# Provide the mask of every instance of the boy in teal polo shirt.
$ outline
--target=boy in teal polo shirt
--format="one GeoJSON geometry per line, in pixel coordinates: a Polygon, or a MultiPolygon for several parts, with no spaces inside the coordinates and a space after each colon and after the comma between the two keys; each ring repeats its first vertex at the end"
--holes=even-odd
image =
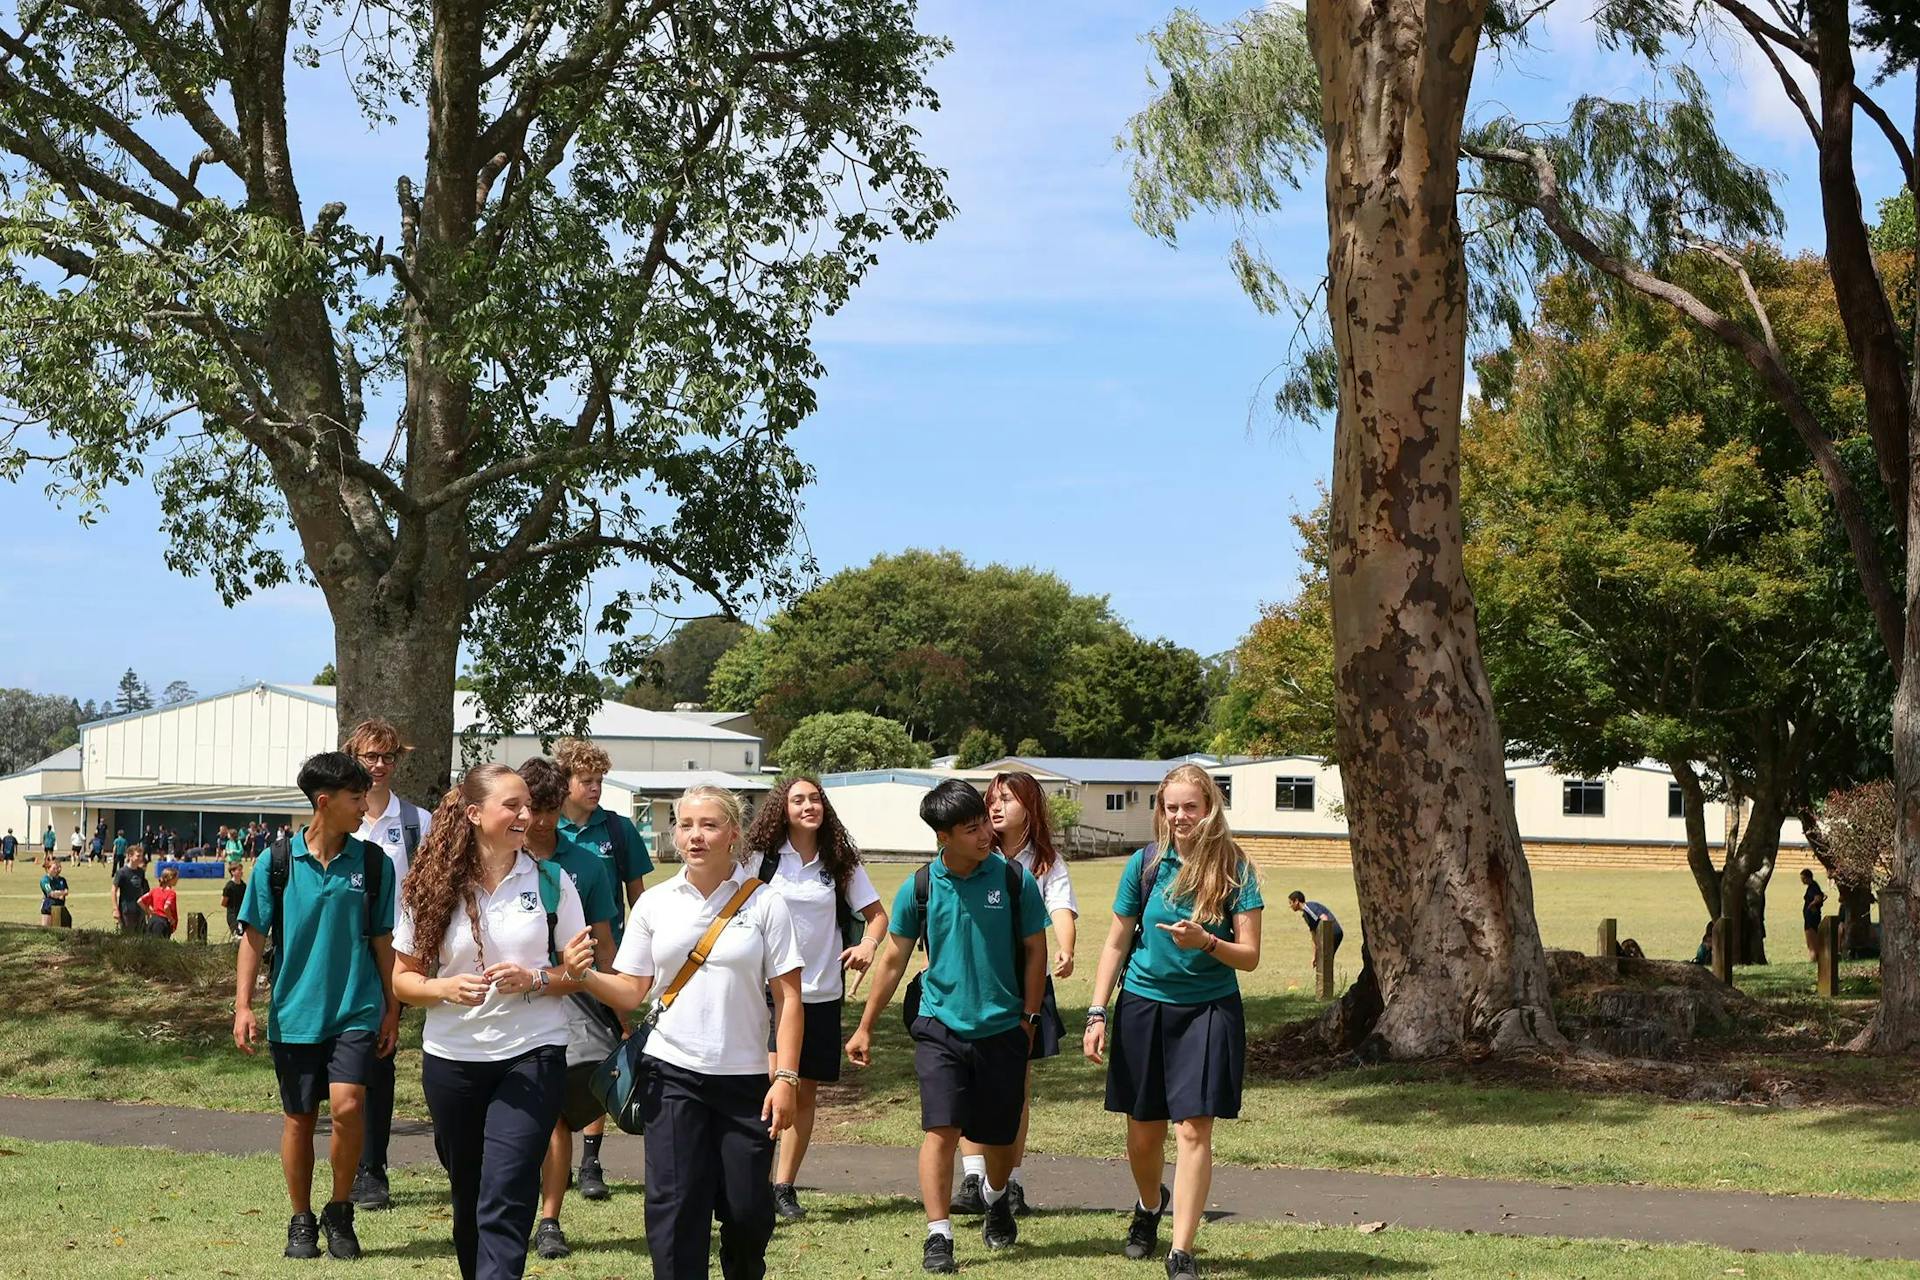
{"type": "Polygon", "coordinates": [[[554,744],[553,759],[570,776],[569,789],[557,827],[560,844],[589,851],[601,859],[615,892],[613,930],[616,946],[622,936],[627,916],[644,889],[644,877],[655,869],[647,846],[632,819],[600,807],[604,776],[612,769],[609,754],[586,739],[565,738],[554,744]]]}
{"type": "Polygon", "coordinates": [[[372,1059],[394,1053],[399,1013],[392,986],[396,884],[385,855],[352,836],[364,817],[370,777],[359,761],[342,752],[325,752],[306,760],[296,781],[314,808],[310,821],[292,840],[285,883],[276,900],[273,869],[252,876],[239,914],[246,933],[238,954],[233,1038],[238,1048],[252,1054],[260,1033],[251,998],[270,934],[276,939],[268,1039],[283,1104],[281,1160],[292,1207],[285,1257],[319,1257],[318,1233],[325,1230],[329,1256],[350,1259],[359,1257],[350,1193],[362,1146],[366,1083],[372,1059]],[[317,1221],[312,1211],[313,1141],[321,1095],[329,1102],[332,1196],[317,1221]]]}
{"type": "Polygon", "coordinates": [[[924,938],[929,960],[919,982],[918,1008],[908,1027],[914,1043],[924,1136],[919,1158],[919,1180],[929,1227],[923,1246],[923,1270],[939,1274],[956,1271],[950,1216],[954,1159],[961,1136],[981,1146],[986,1160],[984,1242],[990,1250],[1006,1248],[1017,1242],[1017,1223],[1006,1190],[1023,1103],[1026,1068],[1044,996],[1047,912],[1032,874],[993,852],[993,831],[979,791],[954,778],[931,790],[919,806],[922,819],[936,832],[941,853],[900,887],[891,913],[890,946],[877,962],[860,1026],[847,1043],[847,1054],[856,1067],[869,1066],[872,1029],[896,990],[918,938],[924,938]]]}

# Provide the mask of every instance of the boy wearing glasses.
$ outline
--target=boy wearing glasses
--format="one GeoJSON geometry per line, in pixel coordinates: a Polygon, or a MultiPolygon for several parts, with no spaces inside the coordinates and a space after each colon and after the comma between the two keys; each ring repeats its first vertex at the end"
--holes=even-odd
{"type": "MultiPolygon", "coordinates": [[[[365,768],[370,778],[366,815],[355,834],[357,838],[385,851],[391,863],[396,894],[406,875],[413,855],[431,827],[431,814],[393,792],[391,778],[400,758],[410,750],[394,725],[384,719],[370,719],[355,726],[341,748],[365,768]]],[[[389,1208],[390,1198],[386,1166],[394,1105],[396,1053],[375,1057],[370,1067],[365,1108],[365,1139],[350,1198],[357,1208],[373,1211],[389,1208]]]]}

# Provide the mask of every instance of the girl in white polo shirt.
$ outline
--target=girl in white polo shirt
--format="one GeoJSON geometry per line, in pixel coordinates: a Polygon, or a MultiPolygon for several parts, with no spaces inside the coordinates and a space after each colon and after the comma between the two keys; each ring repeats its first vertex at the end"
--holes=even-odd
{"type": "Polygon", "coordinates": [[[539,1188],[540,1166],[563,1101],[568,1021],[563,995],[579,989],[550,955],[546,902],[554,903],[556,940],[587,934],[578,894],[565,874],[552,875],[543,894],[541,867],[521,849],[530,815],[528,787],[518,773],[501,763],[472,768],[441,803],[404,883],[394,936],[396,997],[408,1005],[425,1006],[423,1084],[439,1155],[451,1181],[453,1240],[464,1280],[515,1280],[523,1274],[539,1188]]]}
{"type": "MultiPolygon", "coordinates": [[[[800,991],[802,960],[787,907],[779,895],[757,886],[722,929],[709,954],[654,1025],[646,1042],[647,1073],[641,1098],[645,1124],[646,1234],[654,1275],[662,1280],[706,1277],[713,1218],[721,1221],[720,1259],[725,1280],[761,1280],[775,1219],[770,1180],[775,1137],[791,1123],[796,1103],[802,1027],[800,991]],[[767,1060],[769,1011],[762,991],[772,987],[777,1048],[770,1086],[767,1060]]],[[[684,865],[679,873],[642,896],[633,907],[610,973],[594,971],[592,936],[582,929],[565,948],[569,974],[602,1001],[623,1013],[637,1010],[657,984],[669,985],[710,924],[733,902],[749,877],[736,861],[743,817],[738,799],[721,787],[699,786],[684,792],[677,807],[673,839],[684,865]]]]}

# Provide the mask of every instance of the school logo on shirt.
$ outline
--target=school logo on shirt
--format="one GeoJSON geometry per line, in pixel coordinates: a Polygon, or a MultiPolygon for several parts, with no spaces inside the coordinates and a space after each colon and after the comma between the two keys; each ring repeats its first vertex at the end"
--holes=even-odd
{"type": "Polygon", "coordinates": [[[601,842],[599,849],[602,856],[611,856],[614,848],[613,842],[610,840],[601,842]]]}
{"type": "Polygon", "coordinates": [[[522,911],[531,912],[538,910],[538,893],[534,891],[522,891],[519,895],[519,904],[522,911]]]}
{"type": "Polygon", "coordinates": [[[350,890],[364,892],[364,875],[360,872],[355,872],[350,874],[349,880],[350,890]]]}
{"type": "Polygon", "coordinates": [[[400,842],[401,838],[401,832],[400,828],[397,824],[391,826],[387,829],[383,838],[384,842],[390,844],[396,844],[400,842]]]}
{"type": "Polygon", "coordinates": [[[997,907],[1002,905],[1003,890],[993,889],[988,892],[986,899],[986,904],[991,907],[997,907]]]}

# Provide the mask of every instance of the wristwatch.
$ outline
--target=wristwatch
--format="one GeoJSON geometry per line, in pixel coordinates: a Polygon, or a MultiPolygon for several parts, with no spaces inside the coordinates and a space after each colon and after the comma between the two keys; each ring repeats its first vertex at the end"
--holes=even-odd
{"type": "Polygon", "coordinates": [[[1022,1017],[1025,1025],[1030,1029],[1036,1032],[1041,1028],[1042,1014],[1038,1011],[1030,1013],[1023,1013],[1022,1017]]]}

